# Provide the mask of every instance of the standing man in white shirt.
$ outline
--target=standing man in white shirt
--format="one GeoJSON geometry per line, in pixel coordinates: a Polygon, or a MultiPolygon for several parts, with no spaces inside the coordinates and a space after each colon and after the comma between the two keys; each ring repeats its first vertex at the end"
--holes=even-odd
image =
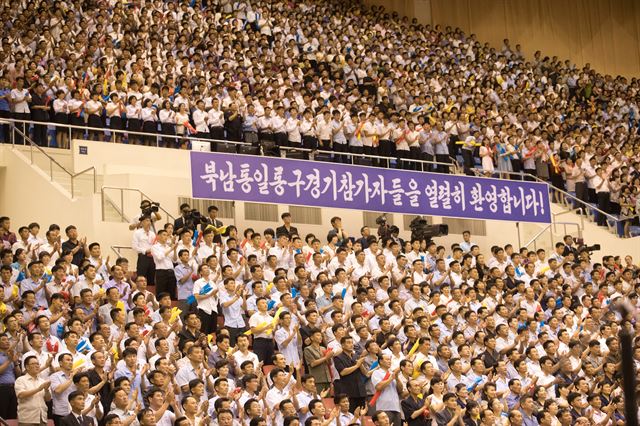
{"type": "Polygon", "coordinates": [[[201,264],[198,269],[198,274],[202,277],[194,283],[193,294],[197,302],[198,316],[201,322],[201,331],[206,334],[215,333],[217,328],[218,302],[218,293],[219,289],[215,283],[210,280],[210,267],[206,264],[201,264]]]}
{"type": "Polygon", "coordinates": [[[253,351],[258,357],[258,359],[268,361],[272,360],[274,351],[273,333],[275,326],[272,316],[268,314],[268,300],[264,297],[259,297],[256,301],[257,312],[253,314],[249,320],[249,325],[254,338],[253,341],[253,351]]]}
{"type": "Polygon", "coordinates": [[[243,312],[246,311],[246,295],[243,285],[236,285],[234,278],[226,278],[224,281],[224,289],[220,294],[219,298],[225,320],[225,327],[229,332],[231,346],[235,346],[237,338],[240,335],[246,330],[246,325],[243,316],[243,312]]]}
{"type": "MultiPolygon", "coordinates": [[[[13,118],[17,120],[30,120],[30,113],[29,104],[31,101],[31,96],[28,89],[24,88],[25,81],[23,77],[18,77],[16,80],[16,87],[11,90],[10,94],[13,118]]],[[[28,136],[27,132],[28,127],[23,123],[16,123],[16,128],[24,134],[28,136]]],[[[15,139],[16,137],[15,143],[20,144],[24,143],[22,136],[16,133],[15,139]]]]}
{"type": "Polygon", "coordinates": [[[288,136],[286,128],[286,118],[284,115],[284,107],[281,105],[276,108],[276,114],[272,117],[271,122],[271,126],[273,133],[274,140],[276,144],[276,152],[279,152],[279,147],[284,147],[288,146],[288,136]]]}
{"type": "Polygon", "coordinates": [[[177,245],[175,235],[170,245],[167,243],[169,236],[166,230],[160,230],[157,236],[157,242],[152,246],[151,251],[155,265],[155,281],[157,294],[164,292],[168,292],[171,296],[171,300],[176,300],[176,281],[172,259],[174,258],[177,245]]]}
{"type": "Polygon", "coordinates": [[[224,112],[220,108],[220,103],[218,98],[212,98],[212,106],[208,113],[207,122],[211,139],[216,140],[224,140],[224,122],[225,124],[224,116],[224,112]]]}
{"type": "MultiPolygon", "coordinates": [[[[197,132],[196,137],[200,139],[210,139],[209,127],[207,123],[208,116],[205,110],[205,105],[204,101],[200,99],[196,104],[196,108],[193,112],[193,120],[197,132]]],[[[215,153],[215,144],[211,141],[211,151],[215,153]]]]}
{"type": "Polygon", "coordinates": [[[144,276],[149,284],[152,285],[155,283],[155,265],[151,251],[153,245],[156,237],[155,233],[151,229],[151,221],[150,216],[144,215],[140,220],[141,227],[135,230],[133,234],[132,247],[138,255],[136,270],[136,274],[144,276]]]}

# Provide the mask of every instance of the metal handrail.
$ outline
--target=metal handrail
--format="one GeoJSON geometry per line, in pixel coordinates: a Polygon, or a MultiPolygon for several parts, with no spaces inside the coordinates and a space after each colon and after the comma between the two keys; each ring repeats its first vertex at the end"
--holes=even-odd
{"type": "Polygon", "coordinates": [[[35,148],[49,160],[50,168],[49,172],[50,179],[53,183],[53,163],[57,166],[65,173],[69,176],[71,185],[71,195],[73,199],[75,196],[75,178],[92,170],[93,178],[93,193],[97,193],[97,172],[94,166],[89,167],[77,173],[73,173],[68,170],[39,146],[27,135],[16,127],[11,123],[7,123],[9,124],[14,135],[12,139],[12,146],[15,150],[15,133],[18,133],[25,141],[29,143],[30,149],[30,164],[34,165],[33,154],[33,149],[35,148]]]}
{"type": "MultiPolygon", "coordinates": [[[[575,209],[571,209],[558,213],[552,213],[552,222],[554,226],[554,232],[556,232],[556,224],[565,224],[565,222],[557,222],[556,219],[559,216],[564,215],[568,213],[572,213],[581,212],[578,215],[580,219],[580,224],[578,227],[579,233],[579,237],[582,238],[582,230],[584,230],[584,216],[582,215],[583,209],[582,207],[579,207],[575,209]]],[[[570,223],[578,225],[577,223],[573,222],[569,222],[566,224],[570,223]]],[[[566,225],[565,228],[566,231],[566,225]]]]}
{"type": "Polygon", "coordinates": [[[578,238],[582,239],[582,230],[579,223],[573,222],[555,222],[555,220],[552,224],[553,228],[553,232],[557,232],[556,229],[557,226],[560,225],[564,227],[564,235],[568,234],[567,233],[566,228],[567,230],[567,226],[576,226],[578,233],[578,238]]]}
{"type": "MultiPolygon", "coordinates": [[[[534,236],[529,242],[525,243],[523,247],[528,248],[533,242],[534,244],[534,249],[537,249],[537,245],[535,243],[540,236],[544,234],[548,229],[549,231],[552,225],[553,224],[548,224],[540,231],[536,234],[534,236]]],[[[554,233],[550,232],[550,237],[551,247],[553,247],[553,234],[554,233]]]]}
{"type": "Polygon", "coordinates": [[[125,246],[114,245],[110,246],[110,248],[118,257],[122,257],[121,253],[119,252],[122,250],[132,250],[134,249],[130,246],[125,246]]]}
{"type": "MultiPolygon", "coordinates": [[[[62,125],[54,122],[38,122],[31,120],[5,119],[0,119],[0,124],[11,124],[15,129],[14,123],[22,123],[27,124],[52,126],[56,128],[61,127],[69,129],[75,128],[80,130],[133,135],[155,137],[158,148],[160,138],[187,140],[188,141],[195,141],[220,143],[245,146],[251,146],[250,143],[239,141],[231,141],[215,139],[208,139],[175,135],[164,135],[160,133],[134,132],[126,130],[116,130],[108,128],[99,128],[87,126],[77,126],[69,124],[62,125]]],[[[588,211],[596,211],[616,223],[622,220],[581,200],[567,192],[550,184],[534,175],[522,172],[506,172],[494,171],[494,173],[500,173],[521,177],[519,178],[529,177],[538,182],[548,185],[550,189],[558,192],[580,204],[588,211]]],[[[324,153],[334,155],[342,155],[349,156],[353,160],[354,156],[385,160],[389,161],[398,159],[397,157],[390,157],[365,154],[356,154],[348,152],[341,152],[321,150],[316,150],[300,147],[278,147],[281,149],[308,152],[324,153]]],[[[444,163],[440,162],[414,159],[400,159],[402,161],[413,163],[419,163],[439,165],[444,165],[448,167],[454,167],[454,172],[460,170],[459,163],[453,157],[449,157],[453,163],[444,163]]],[[[476,175],[485,174],[482,169],[475,167],[471,169],[476,175]]],[[[40,149],[42,149],[36,145],[29,139],[30,143],[40,149]]],[[[98,192],[95,188],[95,178],[94,181],[94,192],[98,192]]],[[[23,135],[25,134],[16,129],[19,132],[23,135]]]]}
{"type": "Polygon", "coordinates": [[[201,138],[193,136],[167,135],[160,133],[151,133],[139,131],[119,130],[105,127],[80,126],[69,124],[61,124],[54,122],[41,122],[30,120],[10,119],[4,118],[0,120],[0,124],[5,124],[18,123],[34,125],[42,125],[56,128],[60,127],[64,129],[75,129],[85,131],[92,131],[110,134],[115,134],[154,137],[157,143],[156,147],[159,147],[159,139],[170,139],[174,140],[178,139],[190,142],[194,141],[223,143],[237,145],[244,145],[249,146],[251,143],[240,141],[221,140],[217,139],[201,138]]]}
{"type": "MultiPolygon", "coordinates": [[[[235,141],[205,138],[200,138],[193,136],[167,135],[159,133],[153,133],[105,128],[100,128],[88,126],[80,126],[68,124],[61,124],[53,122],[38,122],[31,120],[7,119],[0,119],[0,124],[15,123],[19,123],[35,125],[46,125],[56,128],[61,127],[64,129],[76,129],[84,131],[92,131],[110,134],[112,133],[126,135],[131,135],[156,138],[156,147],[160,147],[159,143],[160,139],[184,140],[190,142],[196,141],[209,143],[213,142],[223,144],[246,146],[252,146],[252,144],[244,141],[235,141]]],[[[398,157],[391,157],[366,154],[357,154],[349,152],[343,152],[329,151],[299,147],[278,147],[281,149],[307,152],[326,153],[336,155],[345,155],[351,158],[356,157],[363,157],[375,159],[389,160],[398,160],[398,157]]],[[[402,161],[416,163],[422,163],[438,165],[443,165],[447,167],[454,167],[454,172],[461,169],[459,163],[454,157],[449,156],[451,163],[405,158],[399,159],[402,161]]]]}
{"type": "Polygon", "coordinates": [[[377,159],[386,161],[393,160],[405,162],[410,162],[424,164],[440,165],[451,168],[457,169],[457,161],[449,156],[453,162],[449,163],[440,162],[433,160],[425,160],[405,158],[391,157],[362,153],[358,154],[350,152],[342,152],[317,149],[313,149],[301,147],[296,147],[282,146],[278,149],[288,151],[295,151],[306,152],[312,154],[327,154],[337,156],[349,156],[351,160],[351,164],[354,164],[354,157],[363,158],[377,159]]]}
{"type": "Polygon", "coordinates": [[[114,200],[102,191],[101,192],[101,201],[102,221],[106,220],[106,214],[105,208],[107,204],[111,205],[113,209],[117,212],[122,222],[129,222],[128,217],[124,214],[123,210],[123,206],[119,208],[114,200]]]}
{"type": "MultiPolygon", "coordinates": [[[[120,191],[121,197],[121,203],[120,214],[124,220],[125,218],[124,211],[124,191],[135,192],[140,194],[140,201],[146,200],[153,201],[153,199],[142,191],[136,188],[130,188],[110,186],[101,186],[101,193],[102,199],[104,204],[104,197],[111,198],[105,195],[105,190],[116,190],[120,191]]],[[[160,205],[159,210],[166,214],[167,218],[171,220],[171,221],[175,221],[175,217],[170,212],[160,205]]],[[[104,216],[104,206],[103,207],[103,218],[104,216]]],[[[112,202],[114,201],[110,199],[112,202]]]]}

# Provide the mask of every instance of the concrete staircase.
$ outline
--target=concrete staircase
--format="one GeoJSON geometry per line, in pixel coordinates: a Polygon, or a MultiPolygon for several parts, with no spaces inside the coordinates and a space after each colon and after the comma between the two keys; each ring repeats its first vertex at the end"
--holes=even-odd
{"type": "MultiPolygon", "coordinates": [[[[88,196],[94,193],[94,189],[93,172],[89,171],[81,175],[77,176],[73,179],[73,192],[72,189],[72,181],[70,173],[74,174],[73,157],[70,150],[51,148],[42,148],[44,152],[41,151],[28,145],[15,145],[14,150],[26,161],[49,177],[51,181],[59,186],[70,198],[74,198],[88,196]]],[[[99,191],[103,183],[103,176],[96,173],[96,179],[95,188],[99,191]]]]}

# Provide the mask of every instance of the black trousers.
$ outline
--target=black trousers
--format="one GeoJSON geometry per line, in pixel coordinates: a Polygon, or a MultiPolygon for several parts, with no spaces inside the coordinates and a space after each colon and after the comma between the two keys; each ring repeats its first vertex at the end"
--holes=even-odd
{"type": "MultiPolygon", "coordinates": [[[[520,173],[522,170],[522,160],[517,158],[512,158],[511,162],[512,164],[512,168],[514,173],[520,173]]],[[[512,176],[513,181],[514,180],[522,180],[522,178],[517,176],[512,176]]]]}
{"type": "Polygon", "coordinates": [[[360,146],[350,146],[349,149],[353,154],[357,154],[352,156],[353,162],[353,164],[364,165],[366,165],[366,162],[365,162],[363,157],[358,155],[364,153],[364,147],[360,146]]]}
{"type": "Polygon", "coordinates": [[[596,203],[597,201],[596,191],[595,188],[587,188],[588,200],[591,203],[596,203]]]}
{"type": "MultiPolygon", "coordinates": [[[[435,155],[424,152],[422,152],[421,155],[421,159],[425,161],[431,162],[434,161],[434,156],[435,155]]],[[[433,164],[426,163],[422,163],[422,171],[427,172],[431,172],[433,168],[433,164]]]]}
{"type": "MultiPolygon", "coordinates": [[[[363,146],[363,152],[365,156],[377,155],[377,150],[372,146],[365,146],[367,145],[363,146]]],[[[364,157],[365,163],[365,164],[376,165],[377,165],[377,159],[374,159],[370,157],[366,157],[365,159],[364,157]]]]}
{"type": "Polygon", "coordinates": [[[155,285],[155,264],[153,258],[149,256],[142,254],[138,254],[138,257],[136,269],[136,273],[138,276],[143,275],[147,280],[147,285],[155,285]]]}
{"type": "Polygon", "coordinates": [[[264,362],[264,365],[273,365],[274,344],[272,339],[262,338],[254,338],[253,343],[253,352],[257,355],[258,359],[264,362]]]}
{"type": "MultiPolygon", "coordinates": [[[[29,126],[24,123],[14,123],[17,130],[21,131],[24,135],[29,136],[29,126]]],[[[19,120],[29,120],[32,116],[28,113],[17,113],[13,112],[12,115],[14,119],[19,120]]],[[[24,139],[22,135],[15,131],[15,137],[14,144],[24,144],[24,139]]]]}
{"type": "Polygon", "coordinates": [[[310,149],[312,150],[317,149],[318,143],[318,139],[312,136],[302,136],[302,142],[303,148],[310,149]]]}
{"type": "Polygon", "coordinates": [[[33,124],[33,139],[36,144],[43,147],[48,145],[47,126],[47,117],[48,113],[38,112],[32,113],[32,119],[40,124],[33,124]]]}
{"type": "Polygon", "coordinates": [[[473,151],[468,149],[464,149],[460,150],[462,151],[462,155],[464,164],[464,171],[466,175],[473,175],[472,169],[474,165],[473,151]]]}
{"type": "Polygon", "coordinates": [[[52,414],[52,418],[55,426],[60,426],[61,424],[61,419],[66,416],[55,415],[57,414],[52,414]]]}
{"type": "Polygon", "coordinates": [[[176,295],[176,280],[175,275],[173,270],[157,270],[156,268],[155,274],[156,294],[158,294],[161,292],[168,292],[171,296],[171,300],[177,300],[176,295]]]}
{"type": "MultiPolygon", "coordinates": [[[[0,405],[0,416],[4,419],[13,419],[17,418],[17,400],[13,384],[0,384],[0,400],[3,402],[0,405]]],[[[12,368],[11,364],[8,368],[12,368]]]]}
{"type": "MultiPolygon", "coordinates": [[[[0,142],[5,143],[10,143],[10,128],[9,124],[2,124],[1,129],[2,129],[2,133],[1,137],[0,142]]],[[[9,111],[4,110],[0,110],[0,118],[6,119],[11,117],[11,112],[9,111]]]]}
{"type": "Polygon", "coordinates": [[[366,397],[353,397],[349,396],[349,404],[350,402],[349,411],[350,413],[354,414],[357,407],[361,407],[365,406],[366,402],[366,397]]]}
{"type": "MultiPolygon", "coordinates": [[[[575,194],[578,199],[584,202],[588,201],[587,187],[585,182],[576,182],[575,187],[575,194]]],[[[583,206],[577,205],[575,207],[581,207],[583,206]]]]}
{"type": "Polygon", "coordinates": [[[241,335],[246,331],[246,327],[241,328],[225,327],[229,332],[230,339],[230,343],[232,347],[236,345],[237,337],[241,335]]]}
{"type": "MultiPolygon", "coordinates": [[[[334,151],[337,152],[346,152],[348,151],[348,147],[347,143],[338,143],[334,142],[334,151]]],[[[347,164],[351,163],[350,159],[348,156],[344,155],[337,155],[336,157],[336,161],[340,163],[344,163],[347,164]]]]}
{"type": "MultiPolygon", "coordinates": [[[[597,192],[597,203],[598,209],[607,213],[609,212],[610,206],[610,192],[597,192]]],[[[607,226],[606,216],[598,212],[598,218],[597,222],[598,226],[607,226]]]]}
{"type": "MultiPolygon", "coordinates": [[[[443,163],[450,164],[451,162],[448,155],[446,154],[436,154],[436,161],[440,163],[443,163]]],[[[438,164],[437,167],[437,172],[442,173],[447,173],[447,175],[450,171],[450,168],[447,166],[443,164],[438,164]]]]}
{"type": "Polygon", "coordinates": [[[287,146],[289,145],[288,140],[288,134],[283,132],[278,132],[280,133],[275,133],[273,134],[277,147],[287,146]]]}
{"type": "MultiPolygon", "coordinates": [[[[225,140],[224,129],[223,127],[209,127],[210,131],[208,137],[208,138],[218,140],[225,140]]],[[[212,141],[211,144],[211,152],[215,152],[219,151],[219,143],[217,142],[212,141]]]]}
{"type": "MultiPolygon", "coordinates": [[[[525,175],[530,174],[528,175],[536,176],[536,169],[526,169],[527,168],[523,169],[523,171],[525,174],[525,175]]],[[[525,181],[534,181],[534,179],[533,178],[529,176],[525,176],[525,181]]],[[[585,189],[585,195],[586,193],[586,187],[585,189]]]]}
{"type": "Polygon", "coordinates": [[[202,310],[198,308],[197,315],[201,322],[201,331],[206,334],[216,333],[217,329],[217,319],[218,315],[216,311],[209,314],[202,310]]]}
{"type": "MultiPolygon", "coordinates": [[[[420,160],[421,158],[421,151],[419,146],[414,146],[410,147],[410,158],[413,160],[420,160]]],[[[419,162],[415,161],[411,162],[410,163],[410,167],[408,167],[412,170],[421,170],[423,165],[419,162]]]]}
{"type": "Polygon", "coordinates": [[[408,150],[396,150],[396,154],[398,158],[397,164],[397,168],[406,169],[410,169],[411,164],[405,160],[402,159],[405,159],[410,158],[410,151],[408,150]]]}
{"type": "MultiPolygon", "coordinates": [[[[387,157],[393,157],[395,154],[395,145],[392,140],[387,140],[381,139],[379,142],[378,152],[380,156],[387,157]]],[[[386,167],[386,168],[390,167],[390,160],[385,159],[381,161],[380,167],[386,167]]]]}

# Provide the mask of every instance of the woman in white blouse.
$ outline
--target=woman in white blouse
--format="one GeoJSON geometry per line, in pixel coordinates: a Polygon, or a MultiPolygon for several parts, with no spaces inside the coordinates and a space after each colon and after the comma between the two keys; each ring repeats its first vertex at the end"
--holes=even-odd
{"type": "MultiPolygon", "coordinates": [[[[143,107],[141,113],[141,118],[143,123],[142,132],[154,134],[157,133],[157,124],[158,118],[156,113],[156,109],[153,107],[153,103],[152,99],[147,99],[143,101],[143,107]]],[[[144,143],[143,144],[147,146],[151,146],[154,145],[157,139],[153,136],[145,135],[143,138],[144,143]]]]}
{"type": "Polygon", "coordinates": [[[90,129],[89,132],[89,139],[99,141],[103,141],[103,131],[98,129],[102,129],[104,125],[102,117],[103,109],[103,105],[99,98],[99,92],[93,92],[90,100],[86,102],[85,111],[88,116],[87,124],[90,129]]]}
{"type": "Polygon", "coordinates": [[[77,90],[73,90],[71,93],[71,99],[67,102],[69,115],[69,123],[74,126],[80,126],[72,128],[72,139],[83,139],[83,131],[80,127],[85,127],[84,114],[84,103],[81,98],[80,92],[77,90]]]}
{"type": "Polygon", "coordinates": [[[111,93],[110,100],[106,106],[106,114],[109,120],[109,128],[113,130],[112,134],[113,136],[113,142],[120,143],[122,139],[122,133],[118,131],[124,130],[124,125],[123,120],[121,115],[124,110],[124,106],[121,99],[119,97],[117,92],[111,93]]]}
{"type": "Polygon", "coordinates": [[[159,120],[161,123],[161,133],[167,137],[163,136],[162,141],[163,146],[168,147],[177,147],[175,138],[169,136],[175,136],[176,132],[176,113],[172,110],[171,106],[171,102],[169,100],[165,100],[162,104],[162,108],[159,113],[159,120]]]}
{"type": "MultiPolygon", "coordinates": [[[[133,132],[140,132],[141,128],[141,112],[142,108],[138,103],[136,96],[129,96],[129,102],[126,108],[127,126],[128,131],[133,132]]],[[[139,144],[139,135],[129,133],[128,136],[130,144],[139,144]]]]}
{"type": "MultiPolygon", "coordinates": [[[[176,127],[176,134],[179,136],[185,136],[185,127],[184,123],[189,121],[189,116],[186,103],[180,104],[178,113],[175,115],[176,127]]],[[[180,141],[180,145],[182,144],[180,141]]]]}
{"type": "Polygon", "coordinates": [[[57,90],[55,94],[55,100],[53,101],[54,121],[58,126],[56,126],[56,144],[59,148],[68,149],[69,147],[69,140],[66,126],[69,124],[69,113],[67,101],[65,100],[66,94],[64,90],[57,90]]]}

